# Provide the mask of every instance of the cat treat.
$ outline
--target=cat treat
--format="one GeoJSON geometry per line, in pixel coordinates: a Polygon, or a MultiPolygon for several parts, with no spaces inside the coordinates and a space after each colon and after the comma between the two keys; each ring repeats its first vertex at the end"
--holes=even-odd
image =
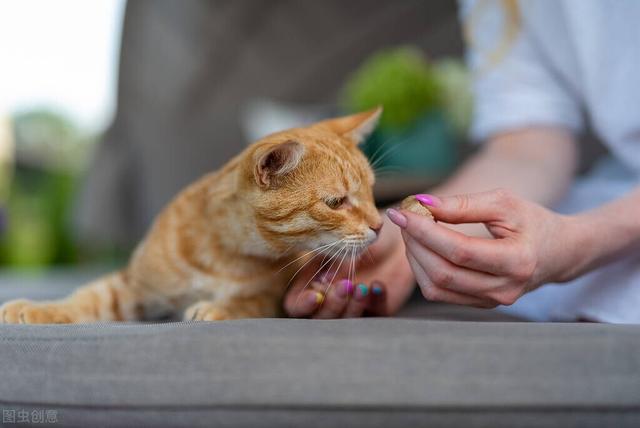
{"type": "Polygon", "coordinates": [[[435,220],[433,215],[430,210],[419,202],[415,197],[415,194],[407,197],[402,201],[400,205],[400,209],[409,211],[416,214],[424,216],[429,217],[433,220],[435,220]]]}

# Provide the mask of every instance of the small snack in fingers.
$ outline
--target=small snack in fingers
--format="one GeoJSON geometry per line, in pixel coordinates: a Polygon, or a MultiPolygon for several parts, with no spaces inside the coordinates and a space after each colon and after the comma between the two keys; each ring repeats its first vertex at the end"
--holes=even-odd
{"type": "Polygon", "coordinates": [[[433,220],[435,220],[433,215],[430,210],[419,202],[415,197],[415,194],[407,197],[401,202],[400,207],[401,210],[405,210],[413,213],[431,218],[433,220]]]}

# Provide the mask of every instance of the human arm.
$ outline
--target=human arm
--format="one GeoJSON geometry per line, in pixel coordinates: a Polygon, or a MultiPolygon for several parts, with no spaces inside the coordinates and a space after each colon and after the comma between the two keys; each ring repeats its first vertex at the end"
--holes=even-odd
{"type": "MultiPolygon", "coordinates": [[[[575,139],[570,131],[557,127],[532,127],[499,134],[492,138],[449,179],[441,185],[430,191],[438,195],[453,195],[480,192],[504,187],[520,197],[544,206],[549,206],[562,197],[572,182],[578,159],[578,151],[575,139]]],[[[488,236],[483,224],[450,225],[452,228],[471,235],[488,236]]]]}

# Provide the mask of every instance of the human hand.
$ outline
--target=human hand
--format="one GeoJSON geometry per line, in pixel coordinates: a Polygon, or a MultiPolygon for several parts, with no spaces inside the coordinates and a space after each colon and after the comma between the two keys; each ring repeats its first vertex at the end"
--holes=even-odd
{"type": "Polygon", "coordinates": [[[296,277],[291,288],[285,295],[284,308],[287,314],[293,317],[336,318],[359,317],[365,313],[382,316],[390,315],[396,312],[408,298],[413,289],[415,282],[411,269],[405,255],[404,243],[398,229],[385,217],[379,238],[355,262],[351,267],[348,259],[341,268],[333,267],[320,272],[322,257],[308,264],[296,277]]]}
{"type": "Polygon", "coordinates": [[[417,199],[431,210],[436,220],[452,224],[473,223],[483,223],[493,238],[470,237],[432,220],[406,211],[388,210],[388,217],[400,227],[407,250],[406,254],[425,299],[486,308],[512,304],[524,294],[547,282],[568,280],[576,262],[575,255],[581,251],[573,243],[581,242],[575,236],[579,232],[572,222],[572,218],[554,213],[541,206],[524,200],[505,190],[501,189],[487,192],[439,198],[431,195],[416,195],[417,199]]]}

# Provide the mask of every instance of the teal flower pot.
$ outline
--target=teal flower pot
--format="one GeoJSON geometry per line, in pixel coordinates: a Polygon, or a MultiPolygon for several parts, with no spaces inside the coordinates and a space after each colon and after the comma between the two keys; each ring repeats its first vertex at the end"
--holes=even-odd
{"type": "Polygon", "coordinates": [[[365,153],[369,158],[376,171],[385,176],[399,175],[404,176],[424,177],[433,180],[440,179],[449,174],[456,165],[457,159],[456,141],[453,130],[440,111],[435,111],[425,115],[410,127],[402,129],[395,129],[385,128],[377,130],[366,144],[364,148],[365,153]]]}

